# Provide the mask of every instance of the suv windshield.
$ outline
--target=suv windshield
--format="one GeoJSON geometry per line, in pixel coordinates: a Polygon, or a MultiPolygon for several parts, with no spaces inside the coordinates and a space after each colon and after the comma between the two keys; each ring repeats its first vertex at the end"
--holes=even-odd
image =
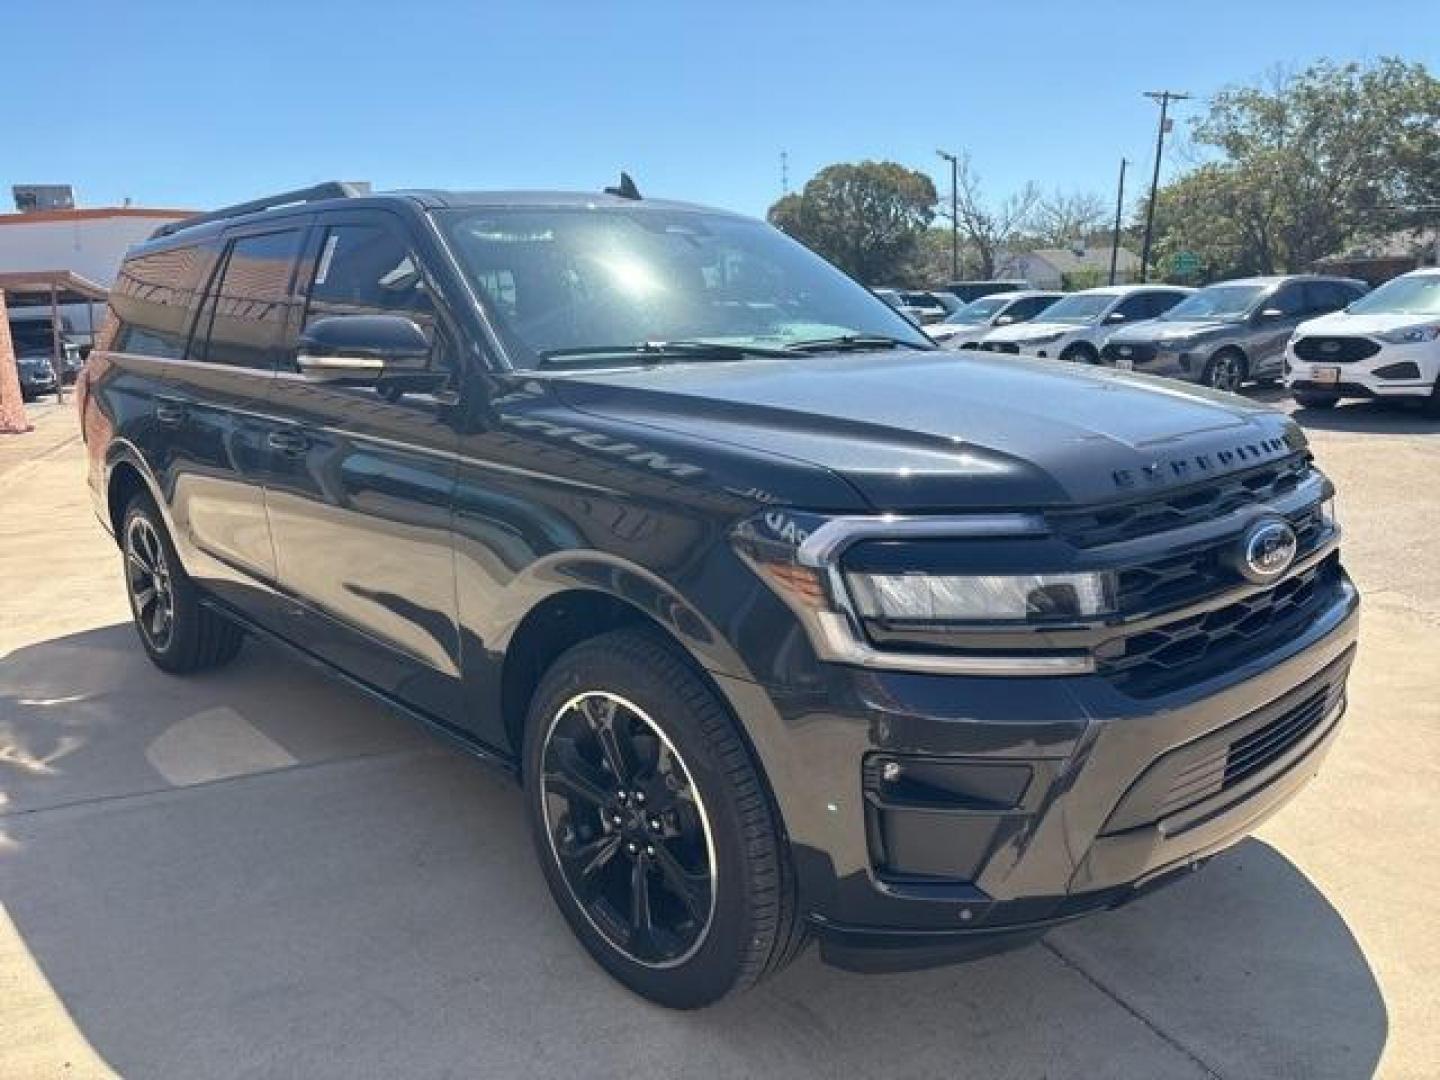
{"type": "Polygon", "coordinates": [[[642,351],[657,357],[667,342],[685,344],[684,357],[701,358],[696,344],[715,344],[717,357],[735,358],[749,345],[762,354],[834,341],[840,347],[934,346],[915,325],[809,250],[766,224],[726,214],[647,208],[483,208],[447,211],[437,216],[466,274],[482,298],[516,365],[534,367],[550,357],[642,351]]]}
{"type": "Polygon", "coordinates": [[[1440,314],[1440,274],[1430,273],[1411,277],[1407,276],[1393,279],[1351,304],[1347,310],[1354,314],[1400,314],[1433,315],[1440,314]]]}
{"type": "Polygon", "coordinates": [[[1096,322],[1116,299],[1115,294],[1074,294],[1058,301],[1043,312],[1043,322],[1056,322],[1082,324],[1096,322]]]}
{"type": "Polygon", "coordinates": [[[1207,286],[1188,297],[1159,317],[1162,321],[1196,321],[1207,320],[1238,321],[1244,318],[1251,309],[1270,289],[1269,285],[1222,285],[1207,286]]]}
{"type": "Polygon", "coordinates": [[[976,300],[954,312],[944,320],[945,324],[975,325],[984,323],[1014,300],[1011,296],[997,295],[976,300]]]}

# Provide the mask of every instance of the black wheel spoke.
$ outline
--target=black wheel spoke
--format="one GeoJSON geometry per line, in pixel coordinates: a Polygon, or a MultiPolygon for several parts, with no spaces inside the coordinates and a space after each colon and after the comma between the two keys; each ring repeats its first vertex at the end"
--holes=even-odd
{"type": "Polygon", "coordinates": [[[631,769],[629,761],[616,729],[617,720],[615,703],[608,699],[588,698],[581,707],[599,743],[606,762],[613,776],[623,784],[628,783],[631,777],[631,769]]]}
{"type": "Polygon", "coordinates": [[[544,772],[544,782],[547,789],[563,797],[581,800],[597,808],[604,807],[612,796],[605,783],[583,760],[575,749],[573,740],[557,740],[552,745],[554,752],[550,763],[553,767],[544,772]]]}
{"type": "Polygon", "coordinates": [[[562,861],[572,882],[579,886],[577,893],[583,892],[586,896],[593,895],[593,878],[613,860],[620,847],[621,841],[617,834],[609,834],[574,849],[559,849],[562,861]]]}
{"type": "Polygon", "coordinates": [[[709,886],[708,875],[703,873],[697,874],[687,871],[663,843],[654,846],[656,860],[668,889],[681,901],[691,919],[698,920],[705,916],[709,899],[708,892],[709,886]]]}
{"type": "Polygon", "coordinates": [[[143,613],[155,599],[157,594],[153,586],[148,583],[134,590],[134,597],[137,610],[143,613]]]}
{"type": "Polygon", "coordinates": [[[652,940],[654,932],[651,904],[649,878],[649,869],[647,861],[643,857],[634,859],[631,876],[631,900],[630,917],[632,940],[641,947],[652,940]]]}

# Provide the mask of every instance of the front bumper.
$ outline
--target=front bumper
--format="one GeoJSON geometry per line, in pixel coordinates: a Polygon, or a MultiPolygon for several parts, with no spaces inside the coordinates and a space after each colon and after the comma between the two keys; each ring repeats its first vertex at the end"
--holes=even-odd
{"type": "Polygon", "coordinates": [[[1287,346],[1284,381],[1287,388],[1294,391],[1358,398],[1413,398],[1430,396],[1440,378],[1440,341],[1398,345],[1375,342],[1381,346],[1378,352],[1362,360],[1340,363],[1310,362],[1297,357],[1292,346],[1287,346]],[[1335,372],[1334,381],[1321,381],[1322,368],[1335,372]]]}
{"type": "Polygon", "coordinates": [[[1237,842],[1283,805],[1314,775],[1337,735],[1358,628],[1358,596],[1345,578],[1336,596],[1296,638],[1202,683],[1145,700],[1128,697],[1101,675],[1015,679],[870,672],[824,664],[827,685],[805,692],[725,686],[744,716],[769,707],[781,736],[758,746],[786,821],[804,906],[827,959],[843,967],[893,970],[943,963],[1025,944],[1058,923],[1124,903],[1237,842]],[[888,799],[873,783],[877,761],[934,761],[957,767],[964,778],[954,802],[888,799]],[[993,784],[996,769],[1026,771],[1024,784],[993,784]],[[1260,767],[1244,772],[1244,760],[1260,761],[1260,767]]]}

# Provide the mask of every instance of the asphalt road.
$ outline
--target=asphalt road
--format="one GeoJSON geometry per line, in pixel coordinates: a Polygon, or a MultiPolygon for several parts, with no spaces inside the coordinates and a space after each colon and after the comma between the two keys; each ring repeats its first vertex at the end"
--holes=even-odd
{"type": "Polygon", "coordinates": [[[1440,555],[1440,421],[1360,404],[1301,418],[1339,488],[1351,566],[1368,599],[1348,727],[1320,778],[1256,836],[1176,887],[1053,934],[1044,944],[958,968],[870,978],[825,969],[812,953],[757,991],[698,1014],[669,1014],[628,995],[588,961],[554,911],[529,853],[516,792],[485,767],[279,652],[250,644],[232,668],[200,678],[170,679],[147,664],[129,628],[115,552],[89,512],[71,414],[35,407],[36,432],[0,438],[0,1077],[471,1077],[506,1076],[1294,1077],[1435,1076],[1440,1060],[1440,951],[1431,928],[1440,891],[1440,555]]]}

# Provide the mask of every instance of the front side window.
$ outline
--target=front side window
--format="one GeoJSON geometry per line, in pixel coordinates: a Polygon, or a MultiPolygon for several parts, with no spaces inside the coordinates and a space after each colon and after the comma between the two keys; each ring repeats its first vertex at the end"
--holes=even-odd
{"type": "Polygon", "coordinates": [[[1410,314],[1422,316],[1440,315],[1440,273],[1426,273],[1392,279],[1354,302],[1349,309],[1352,314],[1410,314]]]}
{"type": "MultiPolygon", "coordinates": [[[[293,301],[290,281],[301,250],[303,231],[296,229],[240,237],[230,244],[201,321],[209,327],[203,352],[197,346],[196,354],[209,363],[265,370],[275,369],[281,356],[292,347],[290,317],[293,301]]],[[[197,344],[203,333],[197,327],[197,344]]]]}
{"type": "Polygon", "coordinates": [[[679,342],[758,347],[777,352],[792,346],[850,336],[884,336],[918,348],[934,347],[918,328],[818,256],[766,224],[725,214],[652,208],[559,208],[476,208],[444,212],[438,217],[465,273],[483,299],[516,365],[529,368],[555,356],[639,349],[649,344],[679,342]]]}
{"type": "Polygon", "coordinates": [[[437,339],[435,302],[407,246],[395,232],[380,224],[356,224],[335,225],[325,231],[317,259],[304,320],[307,325],[320,318],[351,315],[397,315],[412,319],[434,345],[437,339]]]}
{"type": "Polygon", "coordinates": [[[1056,304],[1057,298],[1052,296],[1037,296],[1016,301],[1004,313],[1015,322],[1029,321],[1056,304]]]}

